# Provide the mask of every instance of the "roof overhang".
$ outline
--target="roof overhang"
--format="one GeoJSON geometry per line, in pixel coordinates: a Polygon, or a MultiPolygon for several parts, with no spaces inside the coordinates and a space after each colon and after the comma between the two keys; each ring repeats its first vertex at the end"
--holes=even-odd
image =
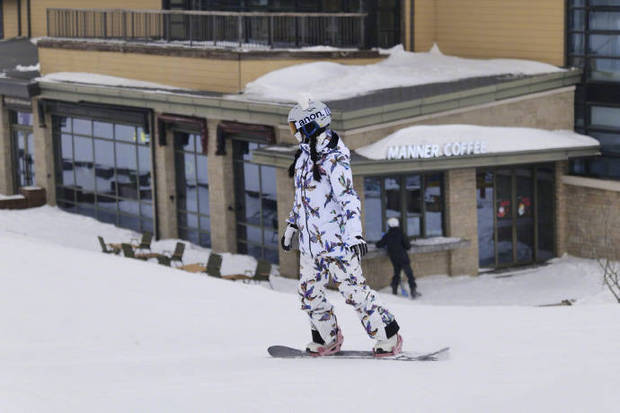
{"type": "MultiPolygon", "coordinates": [[[[574,158],[591,157],[600,155],[600,148],[596,146],[586,146],[569,148],[497,153],[490,153],[473,156],[458,156],[442,158],[407,160],[373,160],[352,154],[351,165],[353,175],[381,175],[444,170],[470,168],[495,167],[512,165],[541,163],[568,160],[574,158]]],[[[293,160],[295,147],[275,146],[269,146],[252,151],[252,159],[254,163],[282,168],[288,168],[293,160]]]]}
{"type": "MultiPolygon", "coordinates": [[[[440,86],[424,87],[425,91],[420,95],[414,90],[410,95],[404,96],[393,91],[356,97],[346,101],[328,102],[332,107],[332,127],[344,134],[349,130],[475,106],[540,92],[560,89],[580,83],[581,71],[577,69],[571,69],[566,71],[540,75],[502,79],[500,83],[489,84],[469,81],[448,82],[440,86]],[[463,90],[458,89],[459,85],[467,88],[463,90]]],[[[133,88],[40,80],[41,98],[73,102],[87,102],[129,106],[148,107],[157,111],[248,123],[280,125],[288,129],[286,122],[291,103],[272,103],[245,100],[242,95],[232,97],[213,93],[192,91],[163,93],[158,91],[133,88]]]]}
{"type": "Polygon", "coordinates": [[[23,79],[5,78],[0,78],[0,95],[18,98],[29,99],[35,96],[39,95],[40,91],[39,85],[35,82],[28,80],[23,79]]]}

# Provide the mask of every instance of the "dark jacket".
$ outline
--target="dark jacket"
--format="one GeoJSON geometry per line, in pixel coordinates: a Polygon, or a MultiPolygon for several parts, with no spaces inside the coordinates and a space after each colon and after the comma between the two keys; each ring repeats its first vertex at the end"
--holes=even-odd
{"type": "Polygon", "coordinates": [[[389,256],[393,263],[409,263],[409,259],[407,251],[411,246],[409,241],[403,234],[400,227],[391,227],[384,235],[381,240],[375,244],[379,248],[386,247],[389,256]]]}

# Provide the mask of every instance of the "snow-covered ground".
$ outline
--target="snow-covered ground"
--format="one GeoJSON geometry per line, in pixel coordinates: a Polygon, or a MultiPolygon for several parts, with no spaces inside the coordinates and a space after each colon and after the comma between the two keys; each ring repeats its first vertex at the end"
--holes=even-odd
{"type": "MultiPolygon", "coordinates": [[[[418,280],[423,297],[415,302],[386,294],[381,297],[398,318],[407,350],[426,350],[450,345],[452,358],[443,362],[417,363],[365,360],[278,360],[267,357],[266,346],[276,343],[303,346],[309,338],[308,325],[294,292],[294,281],[273,277],[274,291],[265,284],[236,283],[98,252],[97,235],[103,235],[108,242],[127,240],[136,234],[49,207],[21,211],[0,211],[0,412],[212,411],[217,412],[415,411],[424,412],[616,412],[620,401],[620,327],[620,307],[603,287],[598,266],[593,261],[567,257],[557,259],[547,266],[504,274],[486,274],[479,277],[429,277],[418,280]],[[577,299],[574,306],[538,307],[565,299],[577,299]]],[[[345,338],[345,348],[368,349],[371,345],[354,313],[336,293],[330,291],[345,338]]],[[[209,251],[191,245],[187,262],[204,261],[209,251]]],[[[237,264],[241,256],[226,256],[236,270],[254,263],[237,264]]],[[[173,244],[174,240],[155,242],[155,251],[173,244]]]]}

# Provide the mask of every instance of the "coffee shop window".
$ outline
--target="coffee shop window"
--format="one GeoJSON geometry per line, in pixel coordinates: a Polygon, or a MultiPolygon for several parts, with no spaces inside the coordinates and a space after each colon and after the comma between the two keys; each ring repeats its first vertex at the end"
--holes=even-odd
{"type": "Polygon", "coordinates": [[[365,233],[368,241],[377,241],[387,229],[387,219],[394,217],[398,218],[401,224],[401,228],[409,238],[426,238],[444,235],[443,200],[443,174],[438,173],[434,174],[425,174],[364,177],[364,191],[365,233]]]}

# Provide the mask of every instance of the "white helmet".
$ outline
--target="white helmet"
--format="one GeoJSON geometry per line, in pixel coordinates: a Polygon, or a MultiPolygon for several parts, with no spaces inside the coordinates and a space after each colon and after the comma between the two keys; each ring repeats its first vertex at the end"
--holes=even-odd
{"type": "Polygon", "coordinates": [[[400,226],[399,225],[399,220],[396,218],[394,217],[387,219],[387,223],[388,227],[392,228],[400,226]]]}
{"type": "Polygon", "coordinates": [[[295,134],[299,132],[307,137],[311,136],[317,131],[328,127],[331,122],[331,112],[328,106],[321,102],[313,100],[306,95],[302,100],[289,111],[288,120],[292,133],[299,139],[302,137],[295,134]]]}

